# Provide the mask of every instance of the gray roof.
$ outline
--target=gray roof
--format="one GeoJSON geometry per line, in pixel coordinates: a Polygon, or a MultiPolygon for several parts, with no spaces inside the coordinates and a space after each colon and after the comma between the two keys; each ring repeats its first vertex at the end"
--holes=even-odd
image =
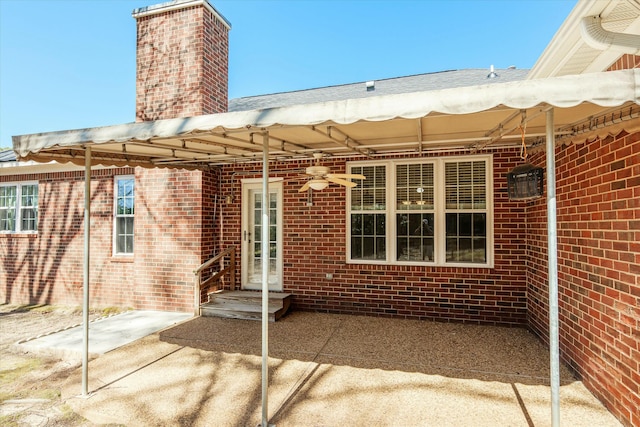
{"type": "Polygon", "coordinates": [[[497,77],[488,79],[489,69],[474,69],[454,70],[377,80],[373,82],[373,87],[368,89],[366,82],[332,86],[296,91],[238,98],[229,100],[229,111],[234,112],[314,103],[376,96],[453,88],[524,80],[529,70],[525,69],[508,68],[495,70],[497,77]]]}
{"type": "MultiPolygon", "coordinates": [[[[475,69],[453,70],[384,79],[368,82],[362,82],[295,91],[238,98],[229,100],[229,112],[233,112],[254,110],[350,99],[396,94],[445,89],[524,80],[530,70],[511,68],[494,70],[498,77],[489,78],[489,69],[475,69]]],[[[16,155],[12,150],[0,151],[0,162],[11,162],[16,161],[16,155]]]]}
{"type": "Polygon", "coordinates": [[[0,162],[15,162],[16,160],[16,156],[14,151],[12,150],[7,150],[3,151],[0,151],[0,162]]]}

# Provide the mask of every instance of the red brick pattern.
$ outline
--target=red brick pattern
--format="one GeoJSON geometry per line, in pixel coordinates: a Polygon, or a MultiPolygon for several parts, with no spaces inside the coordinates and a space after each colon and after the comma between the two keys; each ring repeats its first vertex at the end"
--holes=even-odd
{"type": "Polygon", "coordinates": [[[607,71],[614,71],[619,70],[640,68],[640,56],[628,54],[624,54],[613,64],[609,68],[607,71]]]}
{"type": "Polygon", "coordinates": [[[136,171],[136,194],[134,282],[135,286],[133,292],[137,308],[183,311],[193,310],[194,277],[193,272],[201,263],[202,223],[202,185],[201,172],[159,169],[151,170],[139,168],[136,171]]]}
{"type": "MultiPolygon", "coordinates": [[[[629,135],[624,132],[616,137],[556,149],[559,300],[561,357],[579,376],[594,394],[626,425],[640,426],[640,242],[640,138],[640,134],[629,135]]],[[[548,343],[548,307],[546,202],[538,201],[528,207],[528,228],[527,243],[530,248],[527,272],[529,326],[548,343]]],[[[544,166],[544,154],[534,156],[536,164],[544,166]]]]}
{"type": "MultiPolygon", "coordinates": [[[[202,191],[216,191],[217,180],[207,172],[178,170],[121,168],[96,170],[92,171],[92,201],[90,293],[91,305],[95,307],[115,306],[174,311],[189,311],[193,309],[193,270],[216,251],[217,231],[210,226],[213,220],[210,195],[204,195],[202,191]],[[112,256],[114,179],[115,175],[135,175],[135,222],[134,257],[112,256]],[[203,205],[210,211],[203,214],[203,205]]],[[[0,277],[7,278],[0,288],[0,300],[20,304],[58,304],[81,305],[83,289],[84,219],[84,171],[36,175],[2,176],[0,182],[38,180],[40,219],[37,234],[23,235],[0,234],[0,277]]]]}
{"type": "Polygon", "coordinates": [[[137,18],[137,46],[136,121],[145,121],[226,112],[228,108],[228,29],[209,10],[200,5],[137,18]]]}
{"type": "MultiPolygon", "coordinates": [[[[84,220],[84,172],[66,172],[40,175],[1,176],[0,181],[39,180],[39,216],[38,233],[29,235],[0,235],[0,276],[6,280],[0,289],[0,301],[26,304],[41,304],[48,303],[81,305],[83,284],[84,220]]],[[[132,169],[105,169],[92,171],[92,250],[91,279],[94,284],[91,295],[96,306],[106,305],[131,306],[131,295],[124,283],[133,279],[127,264],[109,261],[112,247],[113,179],[114,174],[132,174],[132,169]]]]}
{"type": "MultiPolygon", "coordinates": [[[[300,170],[310,164],[285,162],[270,164],[274,176],[284,177],[284,290],[295,294],[294,305],[297,309],[353,314],[508,325],[524,325],[526,321],[526,253],[524,243],[526,231],[525,204],[508,201],[506,189],[506,173],[517,164],[518,156],[514,150],[499,150],[494,152],[495,218],[495,268],[467,268],[346,264],[346,222],[345,189],[332,185],[322,191],[313,193],[313,207],[306,206],[307,194],[296,192],[304,181],[300,180],[300,170]],[[327,273],[334,275],[332,280],[326,278],[327,273]]],[[[258,165],[224,167],[222,174],[222,189],[231,188],[236,197],[233,204],[224,206],[223,248],[234,245],[241,250],[241,214],[240,210],[241,178],[260,178],[258,165]]],[[[345,159],[322,162],[338,173],[345,170],[345,159]]]]}

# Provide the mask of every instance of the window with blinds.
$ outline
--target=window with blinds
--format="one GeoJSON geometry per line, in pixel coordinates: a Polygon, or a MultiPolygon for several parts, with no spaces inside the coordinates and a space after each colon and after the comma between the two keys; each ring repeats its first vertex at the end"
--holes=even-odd
{"type": "Polygon", "coordinates": [[[350,197],[351,205],[350,226],[351,260],[386,260],[386,216],[384,212],[387,206],[386,199],[386,168],[382,166],[364,166],[351,168],[351,173],[364,175],[366,179],[357,186],[351,189],[350,197]]]}
{"type": "Polygon", "coordinates": [[[396,183],[395,187],[396,197],[396,260],[401,261],[433,261],[434,251],[434,163],[419,163],[415,164],[396,164],[396,183]]]}
{"type": "Polygon", "coordinates": [[[348,164],[350,173],[362,174],[367,178],[348,192],[348,213],[351,226],[347,229],[349,246],[347,250],[349,262],[377,263],[492,266],[492,164],[490,154],[477,156],[436,158],[417,160],[391,160],[377,163],[357,162],[348,164]]]}
{"type": "Polygon", "coordinates": [[[486,262],[486,234],[486,169],[484,161],[476,161],[470,162],[464,161],[462,162],[446,162],[445,167],[445,193],[446,205],[445,209],[446,260],[448,262],[481,263],[486,262]]]}

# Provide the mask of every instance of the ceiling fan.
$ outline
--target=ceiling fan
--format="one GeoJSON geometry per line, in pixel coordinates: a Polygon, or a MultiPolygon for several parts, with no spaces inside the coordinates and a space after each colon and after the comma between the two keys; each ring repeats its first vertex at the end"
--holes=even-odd
{"type": "Polygon", "coordinates": [[[360,174],[332,174],[329,167],[320,165],[320,160],[323,156],[323,153],[313,153],[313,155],[316,160],[316,164],[306,168],[305,174],[311,176],[311,179],[306,182],[297,192],[302,192],[306,191],[310,188],[317,191],[323,190],[328,186],[330,182],[350,188],[354,187],[358,184],[348,180],[349,179],[365,179],[365,176],[360,174]]]}

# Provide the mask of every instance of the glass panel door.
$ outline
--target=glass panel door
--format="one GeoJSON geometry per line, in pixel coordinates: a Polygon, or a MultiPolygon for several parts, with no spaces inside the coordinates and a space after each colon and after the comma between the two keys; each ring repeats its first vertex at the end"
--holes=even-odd
{"type": "MultiPolygon", "coordinates": [[[[262,183],[243,183],[242,252],[242,283],[243,289],[258,290],[262,289],[262,245],[263,213],[264,205],[262,199],[262,183]]],[[[282,291],[282,285],[282,182],[270,183],[269,190],[269,254],[269,291],[282,291]]]]}

